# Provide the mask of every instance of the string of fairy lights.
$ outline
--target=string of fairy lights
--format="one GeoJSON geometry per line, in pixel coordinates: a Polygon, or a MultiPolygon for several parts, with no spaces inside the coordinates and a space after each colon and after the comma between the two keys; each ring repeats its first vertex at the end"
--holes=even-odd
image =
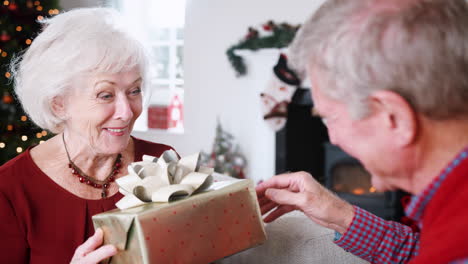
{"type": "MultiPolygon", "coordinates": [[[[44,130],[40,132],[38,132],[35,134],[36,138],[39,139],[48,135],[48,132],[44,130]]],[[[27,135],[20,135],[19,137],[23,142],[27,142],[29,139],[27,135]]],[[[0,149],[2,149],[6,148],[7,144],[4,142],[0,142],[0,149]]],[[[16,149],[17,153],[20,153],[24,151],[25,150],[21,147],[17,147],[16,149]]],[[[28,120],[27,116],[23,116],[25,115],[21,116],[21,120],[22,122],[26,122],[28,120]]],[[[13,129],[13,125],[10,124],[6,126],[8,131],[12,131],[13,129]]],[[[39,144],[41,144],[45,141],[41,140],[40,139],[39,144]]]]}
{"type": "MultiPolygon", "coordinates": [[[[60,13],[59,9],[45,7],[58,7],[57,1],[53,0],[42,3],[38,0],[14,1],[16,0],[0,0],[0,7],[3,8],[2,15],[4,17],[2,26],[2,20],[0,20],[0,25],[3,29],[0,32],[0,59],[4,60],[3,64],[8,64],[11,56],[22,49],[27,48],[32,42],[36,32],[39,28],[34,20],[41,21],[47,16],[53,16],[60,13]]],[[[23,152],[27,147],[33,144],[42,144],[44,140],[51,136],[48,132],[39,128],[32,126],[28,117],[22,112],[8,112],[8,109],[16,109],[20,107],[12,95],[12,90],[10,82],[12,75],[5,66],[4,76],[7,80],[3,88],[3,95],[0,94],[0,104],[3,104],[2,115],[10,115],[1,118],[8,123],[2,125],[2,129],[5,133],[0,140],[0,150],[11,157],[15,149],[18,154],[23,152]]]]}
{"type": "MultiPolygon", "coordinates": [[[[43,6],[41,6],[41,2],[37,0],[35,1],[30,0],[26,1],[26,6],[29,8],[34,8],[38,11],[43,11],[43,6]]],[[[18,8],[17,4],[13,1],[11,2],[7,0],[4,0],[2,5],[9,6],[10,11],[11,10],[15,10],[18,8]]],[[[48,15],[58,14],[60,10],[56,9],[49,9],[48,13],[50,14],[48,15]]],[[[39,20],[39,17],[38,18],[39,20]]]]}

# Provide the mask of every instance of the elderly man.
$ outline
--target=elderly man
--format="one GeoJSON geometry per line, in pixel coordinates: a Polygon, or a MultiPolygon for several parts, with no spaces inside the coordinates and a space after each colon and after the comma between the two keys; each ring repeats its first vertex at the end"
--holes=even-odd
{"type": "Polygon", "coordinates": [[[350,252],[373,263],[468,263],[468,6],[464,0],[329,0],[304,24],[291,48],[291,59],[299,73],[306,74],[312,80],[312,96],[317,110],[327,125],[331,142],[360,160],[372,176],[373,185],[380,190],[402,189],[414,195],[406,211],[407,215],[419,223],[421,233],[399,223],[381,219],[338,198],[315,181],[309,174],[302,172],[280,175],[260,184],[257,188],[262,213],[272,211],[264,220],[269,222],[292,210],[301,210],[312,220],[337,232],[335,243],[350,252]]]}

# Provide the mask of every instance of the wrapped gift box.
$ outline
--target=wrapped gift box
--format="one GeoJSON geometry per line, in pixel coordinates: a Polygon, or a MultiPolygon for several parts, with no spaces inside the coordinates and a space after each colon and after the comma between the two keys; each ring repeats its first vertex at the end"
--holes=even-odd
{"type": "Polygon", "coordinates": [[[136,207],[123,210],[117,209],[93,216],[94,228],[102,228],[104,232],[104,244],[113,244],[119,249],[119,253],[107,261],[110,263],[158,263],[162,264],[175,263],[195,263],[206,264],[262,243],[266,240],[265,232],[252,180],[241,180],[220,189],[201,193],[185,199],[168,203],[151,203],[136,207]]]}

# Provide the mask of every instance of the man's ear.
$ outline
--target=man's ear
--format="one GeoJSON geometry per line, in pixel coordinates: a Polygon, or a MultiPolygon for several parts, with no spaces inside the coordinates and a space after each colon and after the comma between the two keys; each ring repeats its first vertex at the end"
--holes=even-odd
{"type": "Polygon", "coordinates": [[[65,100],[64,96],[55,96],[51,101],[51,108],[55,116],[59,117],[60,119],[65,120],[67,116],[65,104],[65,100]]]}
{"type": "Polygon", "coordinates": [[[406,146],[414,142],[417,136],[419,127],[418,124],[418,115],[417,113],[407,100],[395,92],[386,90],[380,90],[375,92],[369,97],[373,110],[379,111],[384,119],[382,124],[388,129],[394,138],[394,143],[400,146],[406,146]]]}

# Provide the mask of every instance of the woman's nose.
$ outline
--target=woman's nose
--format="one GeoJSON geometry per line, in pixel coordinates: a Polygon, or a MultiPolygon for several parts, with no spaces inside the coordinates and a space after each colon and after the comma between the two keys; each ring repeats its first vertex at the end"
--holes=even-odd
{"type": "Polygon", "coordinates": [[[133,117],[133,113],[130,102],[126,96],[120,96],[116,102],[115,109],[115,118],[125,120],[125,121],[129,120],[133,117]]]}

